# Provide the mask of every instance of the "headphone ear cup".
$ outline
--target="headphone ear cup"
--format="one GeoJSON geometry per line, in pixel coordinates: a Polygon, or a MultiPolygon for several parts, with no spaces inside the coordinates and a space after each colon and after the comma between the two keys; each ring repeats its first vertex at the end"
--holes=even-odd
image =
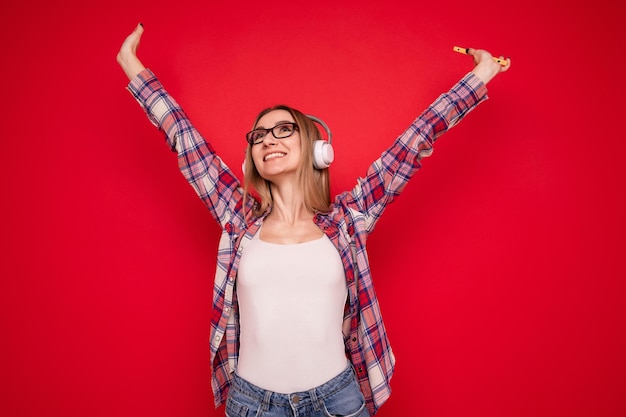
{"type": "Polygon", "coordinates": [[[331,144],[325,141],[321,140],[316,140],[313,145],[313,163],[316,169],[324,169],[329,167],[334,160],[334,152],[333,148],[331,144]]]}

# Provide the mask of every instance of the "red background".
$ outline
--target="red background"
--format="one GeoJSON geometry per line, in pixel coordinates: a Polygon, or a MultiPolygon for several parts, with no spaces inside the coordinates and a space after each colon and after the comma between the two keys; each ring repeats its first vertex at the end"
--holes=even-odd
{"type": "Polygon", "coordinates": [[[490,84],[490,99],[444,137],[399,201],[390,207],[368,243],[373,272],[387,327],[398,360],[392,395],[379,416],[612,416],[625,415],[624,196],[623,66],[622,61],[624,6],[608,0],[573,5],[570,1],[478,2],[333,2],[115,1],[105,2],[4,2],[0,9],[2,107],[1,112],[2,241],[0,303],[0,414],[4,416],[217,416],[210,391],[208,353],[209,311],[218,228],[177,170],[176,159],[125,89],[126,79],[114,60],[121,42],[139,20],[147,27],[139,53],[230,165],[238,169],[245,147],[243,136],[261,107],[283,102],[323,118],[333,128],[337,158],[332,170],[334,192],[347,188],[418,113],[471,68],[471,59],[452,52],[452,45],[479,47],[512,57],[513,67],[490,84]]]}

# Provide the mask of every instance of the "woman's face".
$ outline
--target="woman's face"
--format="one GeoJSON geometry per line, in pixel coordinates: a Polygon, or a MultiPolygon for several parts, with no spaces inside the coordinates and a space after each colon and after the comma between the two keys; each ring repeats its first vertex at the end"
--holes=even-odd
{"type": "MultiPolygon", "coordinates": [[[[280,139],[275,138],[271,131],[266,134],[261,143],[253,144],[251,149],[252,157],[258,172],[266,180],[272,181],[290,174],[295,174],[300,162],[301,156],[300,132],[297,129],[291,136],[280,139]]],[[[274,110],[262,116],[256,124],[255,129],[269,129],[286,122],[291,123],[295,123],[294,119],[288,111],[284,110],[274,110]]]]}

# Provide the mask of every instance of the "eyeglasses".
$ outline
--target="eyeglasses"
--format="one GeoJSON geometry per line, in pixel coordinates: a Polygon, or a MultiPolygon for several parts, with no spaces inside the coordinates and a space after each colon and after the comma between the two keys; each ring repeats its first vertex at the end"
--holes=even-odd
{"type": "Polygon", "coordinates": [[[247,133],[246,138],[249,144],[252,145],[261,143],[270,131],[276,139],[280,139],[290,137],[295,131],[299,130],[298,125],[294,122],[282,122],[271,128],[267,129],[259,128],[247,133]]]}

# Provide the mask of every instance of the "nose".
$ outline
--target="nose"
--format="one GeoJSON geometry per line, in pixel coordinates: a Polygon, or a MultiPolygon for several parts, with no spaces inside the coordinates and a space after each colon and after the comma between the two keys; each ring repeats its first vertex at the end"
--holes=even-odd
{"type": "Polygon", "coordinates": [[[271,132],[267,132],[267,133],[264,137],[262,142],[264,147],[273,146],[277,144],[277,140],[273,135],[271,132]]]}

